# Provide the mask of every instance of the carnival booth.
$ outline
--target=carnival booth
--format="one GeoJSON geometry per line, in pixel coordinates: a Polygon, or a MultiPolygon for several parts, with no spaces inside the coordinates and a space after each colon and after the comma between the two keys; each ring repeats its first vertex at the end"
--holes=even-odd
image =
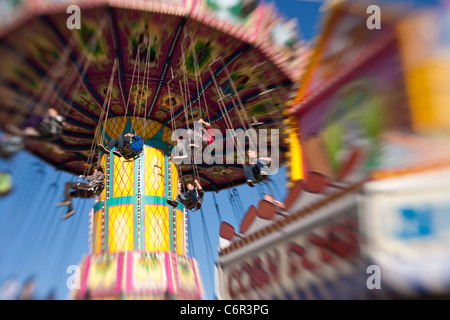
{"type": "Polygon", "coordinates": [[[360,2],[346,2],[332,7],[323,22],[322,29],[296,97],[288,109],[285,121],[290,144],[287,161],[290,192],[284,203],[290,210],[280,209],[277,214],[265,214],[266,204],[252,214],[250,208],[234,237],[231,233],[223,232],[217,269],[218,295],[224,299],[270,298],[275,299],[386,299],[448,295],[450,289],[447,265],[450,257],[445,247],[450,233],[449,191],[450,147],[449,76],[448,7],[419,11],[406,11],[404,7],[381,7],[380,28],[368,28],[366,6],[360,2]]]}

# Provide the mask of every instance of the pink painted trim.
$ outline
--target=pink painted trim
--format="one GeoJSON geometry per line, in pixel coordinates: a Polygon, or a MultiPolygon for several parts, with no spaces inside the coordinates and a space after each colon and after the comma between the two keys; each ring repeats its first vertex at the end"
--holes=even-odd
{"type": "Polygon", "coordinates": [[[121,286],[123,269],[123,252],[120,252],[119,254],[118,252],[117,267],[116,282],[113,291],[114,294],[120,294],[121,290],[121,286]]]}
{"type": "Polygon", "coordinates": [[[203,299],[203,293],[199,275],[197,267],[197,263],[195,259],[191,258],[188,259],[190,259],[193,266],[194,276],[195,276],[195,280],[197,291],[197,299],[203,299]]]}
{"type": "Polygon", "coordinates": [[[85,265],[83,270],[84,272],[80,287],[79,297],[77,298],[81,299],[85,296],[87,289],[87,278],[89,270],[90,265],[91,255],[88,255],[85,261],[85,265]]]}
{"type": "Polygon", "coordinates": [[[134,289],[132,282],[133,268],[132,269],[133,264],[134,252],[127,251],[127,259],[126,264],[127,262],[126,276],[125,274],[126,280],[126,290],[129,291],[133,291],[134,289]]]}
{"type": "Polygon", "coordinates": [[[251,42],[256,43],[257,43],[258,37],[259,32],[260,28],[264,15],[265,9],[265,5],[261,5],[260,9],[259,7],[258,10],[258,16],[257,21],[253,35],[251,37],[251,42]]]}
{"type": "Polygon", "coordinates": [[[172,266],[171,261],[170,252],[164,252],[165,258],[165,265],[167,280],[167,290],[170,294],[174,295],[176,291],[174,286],[173,279],[174,268],[172,266]]]}
{"type": "Polygon", "coordinates": [[[190,14],[192,14],[196,6],[197,1],[196,0],[192,0],[192,4],[190,10],[190,14]]]}
{"type": "Polygon", "coordinates": [[[175,293],[179,296],[183,294],[184,294],[184,292],[181,287],[178,273],[178,262],[176,256],[177,255],[173,252],[170,252],[170,258],[172,266],[172,268],[174,276],[174,285],[173,283],[175,293]]]}
{"type": "Polygon", "coordinates": [[[94,226],[94,218],[95,212],[92,207],[89,212],[89,231],[88,229],[89,254],[91,254],[95,251],[93,249],[94,243],[94,238],[93,240],[94,234],[93,230],[94,226]]]}

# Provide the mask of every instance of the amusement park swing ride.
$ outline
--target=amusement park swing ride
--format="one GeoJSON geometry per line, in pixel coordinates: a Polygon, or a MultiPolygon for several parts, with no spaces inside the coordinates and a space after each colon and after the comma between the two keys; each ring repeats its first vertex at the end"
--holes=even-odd
{"type": "MultiPolygon", "coordinates": [[[[56,109],[65,119],[61,135],[47,141],[36,137],[25,137],[23,141],[25,150],[59,170],[75,175],[87,176],[93,167],[102,166],[105,170],[105,188],[97,198],[90,216],[90,252],[81,262],[81,287],[72,294],[75,299],[125,299],[165,298],[176,299],[201,299],[204,295],[197,261],[189,255],[187,248],[187,209],[181,204],[174,208],[166,203],[166,198],[175,199],[178,194],[178,183],[186,184],[197,179],[206,192],[216,193],[228,190],[237,200],[235,187],[246,182],[241,163],[175,163],[171,153],[177,142],[171,138],[175,130],[193,128],[195,122],[202,118],[223,134],[228,130],[246,130],[253,128],[279,131],[280,164],[284,161],[284,153],[288,148],[285,133],[284,108],[300,75],[300,54],[302,47],[296,35],[295,24],[278,16],[271,5],[240,1],[223,19],[214,1],[75,1],[82,13],[81,29],[67,29],[66,4],[47,0],[21,1],[15,12],[15,17],[0,27],[0,90],[2,97],[0,104],[0,126],[5,133],[10,125],[18,126],[32,115],[43,116],[50,107],[56,109]],[[98,152],[96,147],[130,131],[144,139],[144,151],[127,158],[98,152]]],[[[222,154],[226,140],[216,139],[216,154],[222,154]]],[[[264,142],[270,147],[273,141],[269,138],[264,142]]],[[[237,159],[237,150],[233,150],[232,158],[237,159]]]]}

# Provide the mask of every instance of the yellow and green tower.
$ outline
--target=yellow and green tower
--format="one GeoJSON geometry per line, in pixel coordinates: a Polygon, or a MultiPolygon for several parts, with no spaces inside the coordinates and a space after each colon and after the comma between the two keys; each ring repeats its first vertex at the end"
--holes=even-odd
{"type": "Polygon", "coordinates": [[[97,142],[105,144],[122,133],[134,132],[144,139],[144,150],[136,160],[129,161],[112,153],[101,155],[100,164],[105,170],[105,188],[95,203],[90,216],[90,252],[81,262],[80,285],[73,295],[75,299],[202,299],[204,295],[197,261],[188,256],[186,209],[180,204],[176,209],[166,203],[166,198],[175,199],[178,193],[178,171],[170,156],[174,143],[171,139],[172,130],[156,121],[133,117],[117,117],[108,119],[105,124],[100,124],[97,142]]]}

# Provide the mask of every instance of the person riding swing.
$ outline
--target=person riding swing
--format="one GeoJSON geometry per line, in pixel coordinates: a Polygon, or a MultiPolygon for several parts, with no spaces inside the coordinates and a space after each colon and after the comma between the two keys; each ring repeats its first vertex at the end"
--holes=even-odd
{"type": "Polygon", "coordinates": [[[256,183],[258,183],[262,181],[266,178],[262,173],[261,169],[265,166],[264,165],[261,161],[266,161],[268,162],[273,160],[269,157],[257,157],[257,153],[253,150],[248,150],[247,152],[249,164],[244,164],[244,172],[247,184],[251,187],[254,187],[256,183]],[[254,164],[250,164],[251,160],[252,159],[256,159],[256,163],[254,164]]]}
{"type": "Polygon", "coordinates": [[[118,139],[111,139],[111,140],[106,147],[101,144],[99,144],[97,148],[104,153],[109,153],[114,147],[116,148],[113,152],[116,156],[123,157],[128,160],[129,159],[133,159],[140,154],[143,149],[143,139],[137,135],[130,133],[125,134],[120,134],[118,139]]]}
{"type": "Polygon", "coordinates": [[[24,137],[34,137],[45,140],[50,141],[54,140],[60,137],[62,133],[63,127],[65,123],[65,117],[58,112],[55,108],[49,108],[47,111],[45,116],[35,114],[31,115],[18,127],[9,123],[5,128],[12,133],[24,137]]]}
{"type": "Polygon", "coordinates": [[[73,215],[76,211],[73,209],[72,198],[74,197],[87,198],[91,198],[100,195],[104,188],[105,183],[105,179],[104,170],[102,166],[97,167],[99,168],[94,168],[93,174],[83,178],[91,182],[87,183],[85,182],[66,182],[65,186],[64,195],[64,200],[58,203],[57,206],[68,206],[68,212],[62,217],[65,219],[73,215]]]}
{"type": "Polygon", "coordinates": [[[188,147],[195,148],[200,147],[202,151],[206,146],[207,146],[215,142],[215,133],[214,129],[210,123],[203,120],[202,118],[195,122],[194,129],[187,129],[187,140],[182,140],[180,147],[180,155],[175,156],[173,160],[179,160],[188,158],[188,147]],[[195,127],[198,126],[201,128],[201,135],[196,136],[195,131],[195,127]]]}
{"type": "Polygon", "coordinates": [[[204,190],[196,178],[193,183],[189,181],[186,186],[188,190],[182,194],[181,189],[181,183],[179,183],[179,193],[175,200],[170,199],[166,199],[166,202],[173,207],[177,207],[180,201],[189,211],[194,209],[199,210],[201,207],[203,200],[204,190]]]}

